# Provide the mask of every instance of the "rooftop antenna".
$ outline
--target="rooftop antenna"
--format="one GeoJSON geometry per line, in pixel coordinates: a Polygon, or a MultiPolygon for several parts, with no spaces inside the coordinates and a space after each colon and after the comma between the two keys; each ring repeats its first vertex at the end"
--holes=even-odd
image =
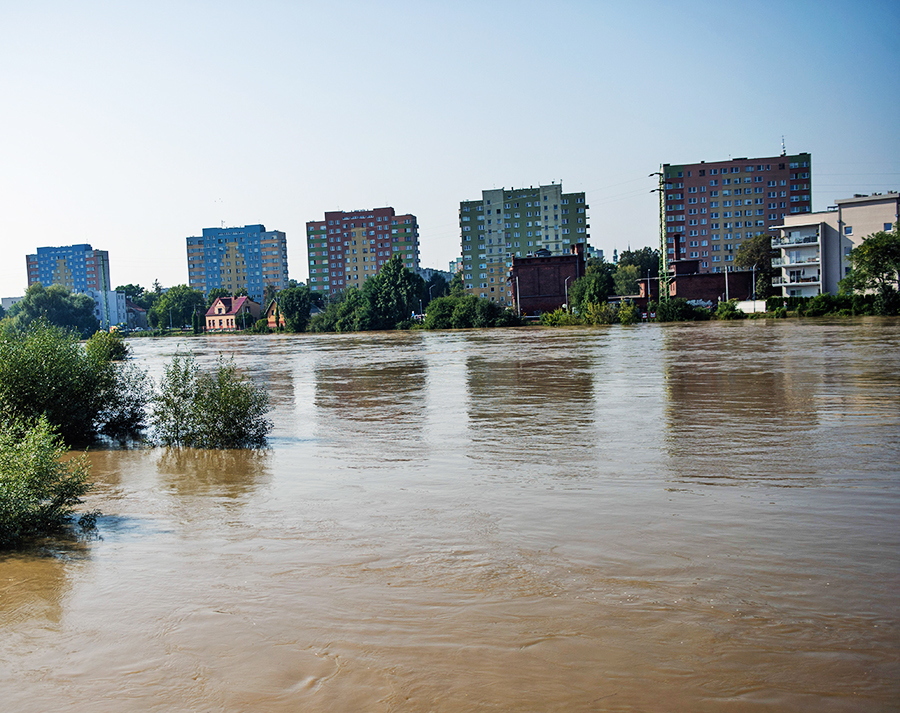
{"type": "Polygon", "coordinates": [[[785,146],[784,135],[782,135],[782,156],[786,156],[786,150],[785,146]]]}

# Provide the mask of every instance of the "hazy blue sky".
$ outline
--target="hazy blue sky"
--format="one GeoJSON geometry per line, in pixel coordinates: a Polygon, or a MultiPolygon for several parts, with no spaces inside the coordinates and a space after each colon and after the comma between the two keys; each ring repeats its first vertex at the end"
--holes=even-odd
{"type": "Polygon", "coordinates": [[[0,232],[5,258],[0,266],[0,296],[22,295],[26,284],[25,255],[40,246],[87,242],[109,251],[113,283],[187,283],[184,238],[210,226],[258,223],[288,233],[290,276],[306,280],[305,223],[330,210],[391,206],[419,217],[422,265],[443,268],[459,253],[458,204],[488,189],[563,181],[564,190],[587,192],[592,244],[606,251],[657,244],[657,204],[649,174],[661,164],[779,154],[783,135],[789,153],[813,153],[814,210],[825,209],[835,198],[900,188],[900,42],[900,2],[882,2],[597,2],[557,0],[553,2],[225,2],[32,2],[0,2],[0,232]]]}

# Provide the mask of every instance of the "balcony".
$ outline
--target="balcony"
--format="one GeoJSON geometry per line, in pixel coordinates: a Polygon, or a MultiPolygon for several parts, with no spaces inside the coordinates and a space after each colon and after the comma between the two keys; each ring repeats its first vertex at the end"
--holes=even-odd
{"type": "Polygon", "coordinates": [[[818,243],[819,239],[818,234],[814,236],[794,237],[773,237],[771,243],[773,248],[791,245],[814,244],[818,243]]]}
{"type": "Polygon", "coordinates": [[[813,256],[794,258],[776,258],[772,259],[771,263],[773,267],[778,267],[786,265],[812,264],[816,264],[820,262],[820,256],[817,254],[813,256]]]}
{"type": "Polygon", "coordinates": [[[797,277],[793,278],[789,277],[773,277],[772,282],[772,286],[803,284],[818,284],[822,280],[818,277],[797,277]]]}

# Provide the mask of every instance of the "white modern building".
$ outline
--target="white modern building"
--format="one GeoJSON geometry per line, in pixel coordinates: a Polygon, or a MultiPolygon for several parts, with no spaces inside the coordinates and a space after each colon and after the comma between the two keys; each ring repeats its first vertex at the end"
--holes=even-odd
{"type": "Polygon", "coordinates": [[[900,193],[889,192],[885,194],[861,195],[835,201],[835,205],[825,211],[795,215],[786,215],[781,226],[777,227],[778,235],[772,239],[772,247],[780,251],[780,255],[772,260],[772,266],[780,270],[780,274],[773,277],[773,285],[781,288],[783,296],[809,297],[824,293],[837,294],[839,281],[849,273],[851,268],[849,253],[866,237],[876,232],[892,230],[900,215],[900,193]]]}
{"type": "Polygon", "coordinates": [[[95,316],[100,323],[101,329],[108,330],[111,326],[128,325],[128,319],[125,292],[101,291],[93,289],[87,289],[82,291],[92,298],[95,304],[95,316]]]}

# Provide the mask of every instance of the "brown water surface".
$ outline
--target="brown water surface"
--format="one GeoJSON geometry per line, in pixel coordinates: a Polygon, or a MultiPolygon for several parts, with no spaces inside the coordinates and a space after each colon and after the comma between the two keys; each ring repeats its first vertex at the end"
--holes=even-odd
{"type": "MultiPolygon", "coordinates": [[[[600,329],[515,330],[322,336],[214,337],[182,341],[206,363],[230,353],[271,390],[275,431],[266,451],[94,450],[90,454],[96,488],[87,505],[102,509],[98,539],[0,556],[0,709],[7,711],[794,711],[897,710],[900,699],[900,476],[900,322],[869,319],[834,322],[763,321],[600,329]]],[[[136,360],[157,376],[178,345],[172,340],[133,342],[136,360]]]]}

